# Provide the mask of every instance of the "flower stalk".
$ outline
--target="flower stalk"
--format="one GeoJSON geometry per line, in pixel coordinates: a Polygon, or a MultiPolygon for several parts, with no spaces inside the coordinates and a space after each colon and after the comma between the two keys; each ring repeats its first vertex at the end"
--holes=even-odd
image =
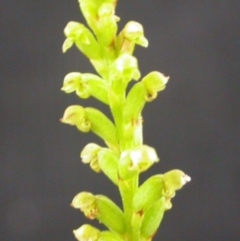
{"type": "Polygon", "coordinates": [[[98,74],[74,72],[70,73],[65,76],[61,90],[68,94],[74,92],[82,99],[92,97],[109,106],[113,118],[113,122],[101,111],[92,107],[84,107],[80,105],[69,106],[65,111],[60,122],[74,126],[80,131],[85,133],[91,131],[103,140],[107,146],[102,147],[94,143],[87,144],[80,154],[83,164],[89,164],[93,172],[105,174],[119,190],[122,200],[122,208],[118,206],[106,196],[93,194],[88,192],[81,192],[74,197],[71,205],[82,212],[89,219],[96,219],[106,226],[106,230],[102,231],[88,224],[85,224],[73,231],[77,240],[82,241],[151,241],[159,227],[166,211],[172,208],[171,201],[177,191],[190,181],[190,177],[180,170],[173,170],[163,174],[157,174],[147,179],[143,184],[139,185],[139,175],[147,170],[159,160],[155,149],[144,144],[142,128],[143,122],[142,111],[146,104],[156,99],[159,92],[165,89],[169,78],[157,71],[153,71],[142,78],[138,65],[138,59],[133,56],[136,44],[146,48],[149,42],[144,35],[143,27],[140,23],[133,21],[128,22],[120,32],[117,23],[121,19],[114,14],[118,0],[79,0],[79,5],[88,26],[82,23],[70,21],[63,31],[66,37],[62,49],[64,53],[75,45],[89,60],[98,74]],[[129,91],[128,86],[131,81],[137,81],[129,91]]]}

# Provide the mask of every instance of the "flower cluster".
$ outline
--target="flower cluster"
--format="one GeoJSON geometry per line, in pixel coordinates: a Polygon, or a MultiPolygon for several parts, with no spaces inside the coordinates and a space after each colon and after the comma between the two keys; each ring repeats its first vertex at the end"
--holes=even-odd
{"type": "Polygon", "coordinates": [[[120,208],[106,196],[93,194],[88,192],[81,192],[75,196],[72,202],[72,206],[82,211],[88,219],[96,219],[106,226],[107,230],[102,231],[88,224],[85,224],[73,231],[76,238],[80,241],[151,241],[163,218],[164,213],[172,207],[171,199],[175,196],[177,190],[181,189],[183,185],[190,181],[190,177],[179,170],[173,170],[163,174],[157,174],[146,180],[143,184],[139,185],[139,175],[149,169],[155,163],[160,161],[154,148],[143,144],[142,122],[142,111],[146,103],[153,101],[160,91],[164,90],[169,78],[154,70],[142,78],[138,66],[138,61],[133,55],[136,44],[146,48],[149,42],[144,35],[144,30],[140,23],[133,21],[128,22],[120,32],[116,23],[121,20],[115,13],[117,0],[79,0],[80,9],[87,22],[88,27],[81,23],[70,21],[64,29],[66,39],[63,44],[63,53],[74,45],[89,59],[98,74],[71,72],[65,76],[61,90],[68,94],[74,92],[82,99],[92,97],[102,102],[110,108],[113,120],[96,108],[74,105],[67,107],[60,122],[74,126],[81,132],[87,132],[91,131],[103,140],[107,146],[103,147],[93,143],[87,144],[79,155],[83,163],[89,164],[92,170],[98,173],[103,173],[119,188],[124,208],[120,208]],[[128,91],[128,85],[132,80],[137,81],[128,91]]]}

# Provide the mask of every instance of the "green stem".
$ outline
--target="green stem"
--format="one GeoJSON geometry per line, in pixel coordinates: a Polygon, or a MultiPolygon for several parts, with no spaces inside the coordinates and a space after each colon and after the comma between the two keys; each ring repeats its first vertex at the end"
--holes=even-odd
{"type": "Polygon", "coordinates": [[[125,220],[127,229],[127,233],[128,241],[137,241],[139,240],[135,239],[133,233],[134,235],[132,224],[133,209],[132,204],[133,197],[138,187],[138,181],[139,177],[137,176],[135,176],[135,177],[128,180],[119,180],[119,188],[122,200],[125,217],[125,220]]]}
{"type": "Polygon", "coordinates": [[[125,90],[123,86],[121,85],[117,85],[114,83],[113,82],[109,92],[109,99],[110,107],[114,120],[116,126],[117,136],[119,142],[120,152],[124,151],[125,142],[124,133],[124,125],[123,114],[123,110],[125,99],[125,90]],[[118,90],[122,89],[121,90],[121,91],[118,90]]]}

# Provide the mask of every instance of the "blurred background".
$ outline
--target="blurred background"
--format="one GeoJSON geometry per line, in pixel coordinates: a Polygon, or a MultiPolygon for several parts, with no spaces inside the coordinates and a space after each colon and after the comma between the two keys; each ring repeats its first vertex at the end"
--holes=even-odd
{"type": "MultiPolygon", "coordinates": [[[[145,143],[156,148],[161,161],[142,176],[142,181],[153,174],[166,172],[171,169],[178,168],[183,170],[192,177],[192,182],[179,191],[173,201],[173,208],[167,212],[155,240],[234,241],[240,240],[240,82],[240,27],[239,23],[240,5],[238,0],[184,1],[154,0],[120,0],[117,9],[117,15],[121,17],[120,29],[131,19],[143,24],[146,36],[151,44],[147,49],[137,48],[136,53],[143,76],[153,70],[158,70],[171,77],[167,87],[154,102],[148,104],[144,111],[144,137],[145,143]]],[[[96,174],[80,162],[79,154],[82,148],[89,142],[103,143],[92,134],[84,134],[67,125],[60,124],[59,120],[68,105],[75,104],[97,107],[107,111],[106,107],[92,99],[83,101],[73,94],[67,95],[60,91],[64,76],[71,71],[94,72],[86,58],[74,48],[63,55],[60,49],[64,40],[63,29],[70,20],[84,22],[78,7],[78,0],[21,0],[2,0],[0,8],[0,152],[0,241],[68,241],[75,240],[71,231],[86,223],[97,224],[89,221],[78,211],[70,207],[71,200],[79,191],[88,191],[108,195],[120,205],[120,198],[117,188],[101,174],[96,174]]]]}

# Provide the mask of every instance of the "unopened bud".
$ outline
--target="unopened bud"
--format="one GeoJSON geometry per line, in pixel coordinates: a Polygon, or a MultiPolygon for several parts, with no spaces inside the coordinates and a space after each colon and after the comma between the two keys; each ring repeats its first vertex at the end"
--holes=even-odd
{"type": "Polygon", "coordinates": [[[67,74],[64,79],[63,83],[63,87],[60,89],[66,93],[70,93],[76,91],[76,89],[77,89],[79,85],[81,80],[81,76],[82,74],[77,72],[74,72],[67,74]]]}
{"type": "Polygon", "coordinates": [[[151,72],[142,79],[142,83],[143,83],[145,87],[147,92],[147,96],[146,97],[149,102],[157,97],[157,92],[164,90],[168,81],[169,77],[164,76],[162,73],[156,71],[152,71],[154,72],[151,72]]]}
{"type": "Polygon", "coordinates": [[[74,197],[74,198],[71,204],[71,206],[77,209],[79,209],[84,213],[87,218],[91,219],[95,219],[98,213],[98,210],[96,204],[96,200],[94,195],[88,192],[82,192],[78,194],[74,197]]]}
{"type": "Polygon", "coordinates": [[[136,168],[140,171],[138,172],[142,172],[146,170],[155,163],[159,161],[159,159],[155,150],[155,149],[146,145],[144,145],[134,150],[133,149],[130,153],[130,155],[132,162],[132,168],[136,168]]]}
{"type": "Polygon", "coordinates": [[[94,143],[90,143],[86,145],[80,154],[81,159],[82,157],[82,162],[88,164],[90,164],[90,167],[96,172],[100,172],[100,167],[98,163],[98,153],[101,149],[102,148],[98,145],[94,143]]]}
{"type": "Polygon", "coordinates": [[[86,116],[85,109],[81,106],[75,105],[71,105],[73,106],[70,106],[66,109],[62,118],[62,119],[59,120],[63,123],[71,125],[75,125],[79,130],[83,132],[87,132],[90,131],[91,127],[91,122],[89,121],[88,120],[86,116]]]}
{"type": "Polygon", "coordinates": [[[122,78],[127,82],[128,82],[132,79],[137,80],[140,78],[140,72],[138,68],[138,63],[136,58],[128,54],[123,54],[119,56],[115,62],[115,68],[118,75],[122,75],[122,78]]]}
{"type": "Polygon", "coordinates": [[[172,170],[168,172],[163,175],[164,189],[164,194],[167,198],[171,198],[175,196],[175,192],[180,189],[188,182],[192,179],[182,171],[175,169],[177,170],[172,170]]]}
{"type": "Polygon", "coordinates": [[[91,225],[85,224],[79,228],[73,231],[75,238],[79,241],[97,241],[99,237],[101,231],[91,225]]]}
{"type": "Polygon", "coordinates": [[[147,47],[148,45],[148,41],[144,36],[144,31],[142,25],[140,23],[133,21],[129,21],[125,26],[123,30],[123,33],[124,37],[133,42],[144,47],[147,47]]]}

